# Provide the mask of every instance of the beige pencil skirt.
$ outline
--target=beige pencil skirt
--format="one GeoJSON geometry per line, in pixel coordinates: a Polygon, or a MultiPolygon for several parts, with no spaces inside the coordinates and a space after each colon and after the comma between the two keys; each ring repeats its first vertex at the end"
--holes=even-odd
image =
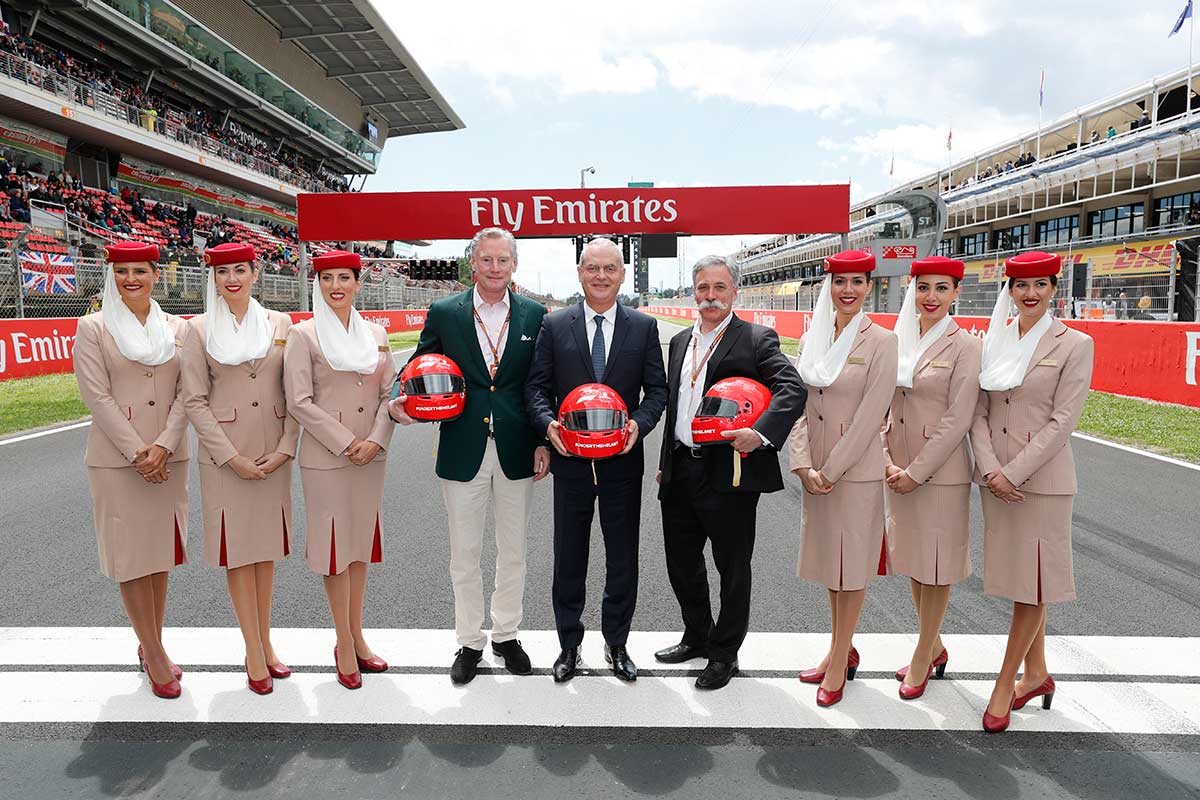
{"type": "Polygon", "coordinates": [[[970,484],[941,485],[928,483],[907,494],[887,493],[888,508],[886,542],[889,574],[906,575],[925,585],[948,585],[960,582],[971,574],[969,546],[970,520],[970,484]]]}
{"type": "Polygon", "coordinates": [[[378,563],[383,560],[381,525],[382,496],[386,472],[386,459],[382,450],[375,460],[364,466],[351,465],[327,470],[301,467],[301,476],[306,508],[306,560],[311,570],[323,575],[340,574],[352,562],[378,563]]]}
{"type": "Polygon", "coordinates": [[[985,486],[980,488],[984,520],[984,589],[986,594],[1007,598],[1025,604],[1069,602],[1076,599],[1072,559],[1072,527],[1073,495],[1046,495],[1025,491],[1026,500],[1020,503],[1006,503],[994,497],[985,486]]]}
{"type": "Polygon", "coordinates": [[[238,477],[231,467],[201,464],[199,468],[203,508],[205,561],[211,566],[233,568],[260,562],[278,560],[290,554],[289,534],[292,524],[291,484],[292,480],[291,460],[262,480],[245,480],[238,477]]]}
{"type": "Polygon", "coordinates": [[[89,467],[88,472],[101,570],[106,576],[118,582],[123,582],[160,572],[168,572],[186,561],[186,549],[188,514],[188,460],[169,462],[170,473],[166,482],[159,484],[148,483],[132,466],[115,468],[89,467]]]}
{"type": "Polygon", "coordinates": [[[797,573],[800,578],[819,582],[834,590],[859,590],[879,574],[884,534],[884,481],[857,482],[841,480],[829,495],[816,495],[805,492],[803,496],[801,536],[797,573]]]}

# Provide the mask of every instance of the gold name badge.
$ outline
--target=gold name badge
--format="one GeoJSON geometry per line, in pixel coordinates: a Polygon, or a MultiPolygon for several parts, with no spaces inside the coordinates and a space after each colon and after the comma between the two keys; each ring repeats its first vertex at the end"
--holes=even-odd
{"type": "Polygon", "coordinates": [[[852,364],[866,364],[866,360],[865,357],[856,356],[852,356],[847,359],[847,363],[852,364]]]}
{"type": "Polygon", "coordinates": [[[1049,366],[1054,367],[1058,366],[1058,361],[1055,359],[1043,359],[1037,363],[1037,366],[1049,366]]]}
{"type": "Polygon", "coordinates": [[[951,368],[952,366],[951,362],[947,361],[930,361],[930,368],[951,368]]]}
{"type": "Polygon", "coordinates": [[[379,345],[378,348],[379,352],[387,353],[391,352],[390,346],[384,345],[379,345]]]}
{"type": "Polygon", "coordinates": [[[181,339],[176,339],[175,342],[176,347],[182,347],[183,343],[181,339]]]}
{"type": "Polygon", "coordinates": [[[287,340],[285,339],[274,339],[274,344],[278,346],[285,346],[287,340]]]}

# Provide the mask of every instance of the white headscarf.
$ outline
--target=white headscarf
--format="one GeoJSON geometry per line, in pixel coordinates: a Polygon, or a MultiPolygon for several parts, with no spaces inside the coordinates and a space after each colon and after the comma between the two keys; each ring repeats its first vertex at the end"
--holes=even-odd
{"type": "Polygon", "coordinates": [[[1020,337],[1018,321],[1009,322],[1008,318],[1016,308],[1008,291],[1002,286],[996,301],[984,339],[980,380],[980,387],[986,391],[1006,391],[1022,384],[1035,350],[1043,335],[1051,328],[1052,316],[1049,309],[1024,337],[1020,337]]]}
{"type": "Polygon", "coordinates": [[[219,294],[215,284],[215,267],[209,269],[209,279],[206,292],[206,307],[207,325],[206,350],[213,359],[222,364],[235,365],[263,358],[272,346],[273,332],[267,312],[254,298],[250,298],[248,308],[239,327],[224,297],[219,294]]]}
{"type": "Polygon", "coordinates": [[[150,298],[150,310],[144,326],[124,302],[117,288],[114,271],[111,263],[106,271],[102,308],[103,323],[125,358],[150,366],[156,366],[167,362],[176,355],[176,341],[175,334],[168,322],[165,314],[154,299],[150,298]]]}
{"type": "Polygon", "coordinates": [[[949,313],[936,323],[923,335],[919,334],[919,315],[916,308],[915,293],[916,277],[909,281],[894,331],[897,335],[899,356],[896,387],[912,388],[915,369],[924,354],[932,344],[945,334],[952,322],[949,313]]]}
{"type": "Polygon", "coordinates": [[[861,309],[844,329],[842,335],[834,340],[836,311],[833,304],[831,288],[831,275],[827,274],[822,284],[813,314],[810,328],[805,336],[803,348],[797,360],[797,367],[805,384],[822,388],[831,385],[840,374],[846,362],[865,314],[861,309]]]}
{"type": "Polygon", "coordinates": [[[378,366],[380,351],[377,343],[358,310],[351,306],[348,330],[327,303],[320,288],[320,272],[314,276],[312,291],[312,305],[317,336],[322,352],[332,368],[339,371],[353,371],[362,374],[372,374],[378,366]]]}

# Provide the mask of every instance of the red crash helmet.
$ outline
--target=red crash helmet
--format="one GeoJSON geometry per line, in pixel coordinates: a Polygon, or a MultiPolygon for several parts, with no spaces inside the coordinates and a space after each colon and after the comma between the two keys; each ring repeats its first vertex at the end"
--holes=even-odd
{"type": "Polygon", "coordinates": [[[752,379],[740,377],[731,377],[716,382],[706,393],[691,424],[694,445],[730,444],[731,439],[721,436],[725,432],[751,427],[766,410],[772,398],[772,394],[766,386],[752,379]]]}
{"type": "Polygon", "coordinates": [[[425,354],[411,360],[402,371],[400,378],[402,390],[406,397],[404,405],[405,413],[414,420],[425,421],[445,421],[455,419],[463,413],[465,406],[465,383],[462,372],[456,363],[448,357],[438,354],[425,354]]]}
{"type": "Polygon", "coordinates": [[[626,424],[628,420],[627,406],[619,394],[608,386],[596,383],[579,385],[564,398],[559,411],[560,434],[564,447],[570,454],[588,459],[603,459],[619,454],[624,448],[628,439],[626,424]]]}

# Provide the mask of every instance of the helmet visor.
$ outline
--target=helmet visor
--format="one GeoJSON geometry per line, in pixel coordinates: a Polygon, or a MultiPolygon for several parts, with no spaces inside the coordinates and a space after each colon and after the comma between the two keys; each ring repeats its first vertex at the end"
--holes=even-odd
{"type": "Polygon", "coordinates": [[[569,430],[583,432],[596,432],[614,430],[624,427],[626,420],[625,412],[613,409],[586,409],[567,413],[564,417],[562,424],[569,430]]]}
{"type": "Polygon", "coordinates": [[[430,374],[411,378],[404,382],[404,390],[406,395],[433,395],[459,393],[465,392],[464,381],[462,377],[445,374],[430,374]]]}
{"type": "Polygon", "coordinates": [[[736,416],[739,408],[738,404],[731,400],[726,398],[707,396],[703,398],[696,414],[697,417],[708,417],[731,418],[736,416]]]}

